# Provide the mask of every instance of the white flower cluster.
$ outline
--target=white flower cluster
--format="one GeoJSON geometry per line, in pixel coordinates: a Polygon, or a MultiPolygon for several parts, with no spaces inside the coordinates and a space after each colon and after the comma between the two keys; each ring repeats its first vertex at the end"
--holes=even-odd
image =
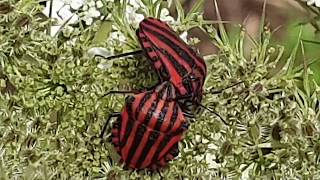
{"type": "Polygon", "coordinates": [[[302,0],[300,1],[307,2],[308,5],[315,5],[315,6],[320,8],[320,0],[302,0]]]}
{"type": "MultiPolygon", "coordinates": [[[[101,0],[96,1],[94,0],[53,0],[53,9],[54,9],[52,18],[57,18],[60,23],[61,24],[65,22],[66,20],[70,24],[72,24],[81,19],[85,21],[86,25],[91,25],[93,21],[93,19],[98,17],[102,14],[97,10],[103,6],[103,4],[101,0]],[[83,12],[77,13],[72,11],[78,11],[78,10],[83,12]]],[[[49,11],[50,7],[49,4],[50,2],[48,1],[47,5],[44,11],[45,15],[49,15],[49,11]]]]}
{"type": "MultiPolygon", "coordinates": [[[[144,3],[140,0],[129,0],[128,3],[126,10],[126,17],[129,22],[133,27],[137,27],[140,21],[141,21],[144,19],[144,15],[140,13],[138,12],[140,12],[147,8],[144,3]]],[[[174,22],[174,18],[169,15],[169,10],[166,8],[162,8],[160,12],[160,19],[169,23],[173,23],[174,22]]],[[[154,1],[156,0],[152,0],[154,1]]]]}

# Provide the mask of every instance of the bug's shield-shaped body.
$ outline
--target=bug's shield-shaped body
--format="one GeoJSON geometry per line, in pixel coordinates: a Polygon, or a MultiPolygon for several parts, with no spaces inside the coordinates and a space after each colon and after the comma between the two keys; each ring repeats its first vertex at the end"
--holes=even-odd
{"type": "Polygon", "coordinates": [[[148,168],[153,169],[164,166],[178,154],[178,142],[182,139],[183,133],[187,128],[188,124],[177,102],[168,100],[175,96],[175,91],[171,83],[167,82],[164,82],[153,90],[127,97],[125,105],[121,115],[114,124],[112,131],[112,141],[121,157],[121,159],[129,168],[139,169],[148,168]]]}
{"type": "Polygon", "coordinates": [[[159,76],[161,82],[170,81],[177,90],[177,94],[180,96],[191,96],[190,100],[197,102],[201,102],[204,81],[206,76],[206,65],[203,59],[170,28],[166,23],[154,18],[149,17],[140,22],[139,27],[137,31],[137,35],[142,48],[147,56],[151,61],[159,76]]]}

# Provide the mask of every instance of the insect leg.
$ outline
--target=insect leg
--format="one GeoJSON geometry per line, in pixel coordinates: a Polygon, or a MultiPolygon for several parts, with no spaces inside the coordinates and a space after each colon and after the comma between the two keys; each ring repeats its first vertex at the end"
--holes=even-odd
{"type": "Polygon", "coordinates": [[[105,57],[98,55],[95,56],[99,56],[108,60],[119,58],[128,56],[133,55],[142,55],[144,51],[142,50],[138,50],[134,51],[125,53],[112,56],[106,57],[105,57]]]}
{"type": "Polygon", "coordinates": [[[104,97],[111,94],[137,94],[143,92],[143,90],[126,90],[128,91],[124,90],[114,90],[110,91],[103,95],[102,97],[104,97]]]}
{"type": "Polygon", "coordinates": [[[110,119],[116,117],[120,117],[121,115],[121,113],[119,112],[115,112],[111,114],[108,118],[101,132],[100,137],[101,138],[103,138],[103,136],[107,127],[107,126],[109,123],[110,119]]]}
{"type": "Polygon", "coordinates": [[[103,95],[102,97],[104,97],[111,94],[137,94],[148,91],[152,90],[157,86],[159,85],[157,84],[156,84],[152,86],[144,89],[138,90],[112,90],[103,95]]]}
{"type": "Polygon", "coordinates": [[[240,84],[244,82],[245,81],[241,81],[239,82],[238,82],[234,84],[231,85],[219,90],[211,90],[208,92],[203,93],[205,94],[218,94],[227,89],[231,88],[240,84]]]}
{"type": "Polygon", "coordinates": [[[229,125],[217,112],[212,109],[207,108],[207,107],[199,103],[198,105],[203,108],[212,113],[219,117],[221,120],[225,125],[229,125]]]}

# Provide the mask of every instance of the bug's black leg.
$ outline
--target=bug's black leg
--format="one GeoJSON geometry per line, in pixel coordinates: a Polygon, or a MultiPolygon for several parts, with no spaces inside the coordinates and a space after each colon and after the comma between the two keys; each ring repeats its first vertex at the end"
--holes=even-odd
{"type": "Polygon", "coordinates": [[[241,81],[239,82],[238,82],[234,84],[231,85],[219,90],[211,90],[208,92],[203,93],[205,94],[218,94],[227,89],[231,88],[240,84],[244,82],[245,81],[241,81]]]}
{"type": "Polygon", "coordinates": [[[133,55],[142,55],[144,51],[141,49],[142,50],[138,50],[130,52],[125,53],[112,56],[106,57],[100,55],[96,55],[97,57],[101,57],[106,59],[109,60],[119,58],[128,56],[133,55]]]}
{"type": "Polygon", "coordinates": [[[118,90],[120,91],[116,90],[111,90],[113,91],[110,91],[103,95],[102,97],[104,97],[111,94],[137,94],[143,92],[143,90],[126,90],[128,91],[124,90],[118,90]]]}
{"type": "Polygon", "coordinates": [[[164,178],[161,173],[159,169],[156,169],[156,170],[159,175],[161,180],[164,179],[164,178]]]}
{"type": "Polygon", "coordinates": [[[112,90],[103,95],[102,97],[104,97],[111,94],[136,94],[141,93],[147,91],[153,90],[157,85],[158,87],[158,84],[154,84],[156,85],[143,89],[139,90],[112,90]]]}
{"type": "Polygon", "coordinates": [[[120,117],[121,115],[121,113],[119,112],[115,112],[111,114],[108,118],[101,132],[100,137],[101,138],[103,138],[103,136],[107,127],[107,125],[108,125],[111,118],[116,117],[120,117]]]}
{"type": "Polygon", "coordinates": [[[199,103],[198,105],[202,108],[203,108],[212,113],[219,117],[221,120],[225,125],[230,125],[224,120],[225,119],[220,116],[222,115],[220,115],[215,111],[212,109],[210,109],[203,105],[199,103]]]}

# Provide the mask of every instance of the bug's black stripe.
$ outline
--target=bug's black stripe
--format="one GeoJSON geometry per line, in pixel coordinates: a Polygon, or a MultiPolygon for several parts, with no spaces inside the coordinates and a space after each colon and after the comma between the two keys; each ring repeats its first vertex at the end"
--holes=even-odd
{"type": "MultiPolygon", "coordinates": [[[[148,112],[144,119],[143,124],[140,124],[135,135],[135,140],[131,146],[129,152],[127,159],[127,162],[130,162],[133,156],[134,155],[135,155],[137,149],[140,144],[144,134],[146,130],[146,126],[148,126],[149,122],[152,118],[153,114],[154,113],[159,102],[159,99],[155,100],[157,101],[153,101],[151,107],[148,109],[145,110],[148,112]],[[142,128],[145,130],[140,130],[140,128],[142,128]],[[143,135],[142,133],[143,131],[143,135]]],[[[143,105],[142,108],[145,108],[143,105]]],[[[139,113],[138,116],[136,117],[139,117],[139,113]]],[[[142,103],[141,101],[140,105],[142,103]]]]}
{"type": "Polygon", "coordinates": [[[120,140],[119,145],[120,149],[122,149],[125,145],[127,141],[126,141],[128,138],[133,127],[133,122],[135,121],[130,121],[130,117],[131,118],[133,117],[132,110],[132,105],[135,98],[134,96],[128,96],[126,99],[125,110],[127,111],[128,115],[128,119],[129,119],[127,123],[124,136],[122,142],[120,139],[120,134],[122,126],[122,119],[118,119],[119,123],[119,142],[120,140]]]}
{"type": "Polygon", "coordinates": [[[156,99],[156,101],[153,101],[151,107],[146,111],[148,112],[146,116],[145,117],[144,123],[142,124],[148,125],[150,120],[151,120],[154,115],[154,113],[158,105],[160,99],[156,99]]]}
{"type": "Polygon", "coordinates": [[[179,107],[177,103],[175,103],[174,106],[173,112],[171,118],[170,119],[170,123],[168,129],[165,131],[167,132],[171,131],[177,119],[178,115],[178,107],[179,107]]]}
{"type": "Polygon", "coordinates": [[[172,93],[173,90],[171,85],[168,85],[167,92],[167,99],[173,99],[174,98],[173,95],[173,91],[172,93]]]}
{"type": "Polygon", "coordinates": [[[170,36],[172,36],[167,38],[171,39],[170,38],[174,39],[182,44],[179,45],[182,46],[186,47],[191,54],[196,58],[196,60],[204,66],[205,69],[206,67],[204,60],[200,57],[199,56],[194,49],[193,49],[177,35],[177,33],[173,31],[171,27],[168,26],[168,24],[161,21],[157,19],[154,20],[157,20],[159,24],[163,24],[167,27],[165,28],[164,28],[157,24],[152,22],[153,21],[144,21],[144,23],[148,24],[153,24],[157,26],[157,27],[162,29],[165,34],[170,36]]]}
{"type": "MultiPolygon", "coordinates": [[[[147,92],[147,94],[145,94],[145,95],[140,102],[136,110],[135,115],[134,117],[138,117],[139,114],[146,102],[151,98],[152,94],[153,93],[147,92]]],[[[133,108],[135,108],[134,106],[133,108]]]]}
{"type": "MultiPolygon", "coordinates": [[[[172,137],[170,134],[166,134],[168,135],[165,135],[163,140],[160,144],[153,158],[152,157],[152,162],[156,162],[158,160],[160,153],[168,143],[172,137]]],[[[168,121],[169,119],[170,123],[165,133],[168,133],[170,131],[174,124],[177,119],[178,113],[178,105],[175,103],[172,115],[167,119],[168,121]]],[[[159,127],[160,130],[161,126],[161,125],[163,122],[165,120],[163,117],[162,120],[161,124],[160,125],[160,121],[158,119],[159,125],[157,123],[156,127],[160,126],[159,127]]],[[[166,114],[169,106],[169,103],[167,103],[165,107],[167,108],[162,110],[165,111],[166,111],[166,114]]],[[[165,118],[165,113],[164,116],[165,118]]]]}
{"type": "Polygon", "coordinates": [[[174,145],[170,150],[170,154],[174,157],[178,156],[179,152],[178,145],[178,143],[174,145]]]}
{"type": "MultiPolygon", "coordinates": [[[[159,137],[160,136],[160,132],[156,131],[152,131],[148,139],[148,141],[142,152],[141,156],[140,156],[136,165],[138,167],[140,167],[147,156],[148,156],[152,155],[148,153],[150,153],[150,150],[155,143],[159,137]]],[[[152,161],[151,164],[153,163],[152,161]]]]}
{"type": "MultiPolygon", "coordinates": [[[[137,148],[138,148],[145,133],[147,129],[142,123],[138,128],[136,133],[135,136],[133,143],[130,148],[128,154],[126,161],[129,165],[133,157],[136,153],[137,148]]],[[[136,121],[135,122],[136,124],[136,121]]]]}
{"type": "Polygon", "coordinates": [[[161,150],[164,149],[164,148],[168,143],[170,139],[170,136],[166,135],[165,135],[162,141],[159,145],[157,150],[156,151],[155,155],[153,157],[151,162],[157,162],[159,159],[158,160],[161,150]]]}
{"type": "Polygon", "coordinates": [[[165,99],[163,98],[166,94],[166,90],[168,86],[168,83],[162,83],[161,86],[162,86],[161,89],[158,89],[158,99],[165,99]]]}
{"type": "MultiPolygon", "coordinates": [[[[190,56],[182,49],[178,46],[174,45],[172,41],[161,34],[155,31],[154,31],[147,27],[144,27],[147,31],[154,35],[160,40],[164,43],[166,44],[174,51],[184,60],[185,60],[188,65],[192,68],[194,64],[195,64],[190,56]],[[192,62],[189,61],[191,60],[192,62]]],[[[186,71],[184,67],[177,62],[172,55],[171,55],[163,49],[160,47],[158,47],[150,40],[149,40],[154,47],[157,47],[159,51],[161,51],[161,53],[168,57],[169,60],[173,63],[176,68],[184,69],[186,71]]]]}
{"type": "Polygon", "coordinates": [[[167,113],[169,105],[170,104],[166,102],[162,109],[161,110],[161,111],[158,117],[157,122],[154,128],[154,130],[160,131],[162,124],[167,113]]]}
{"type": "MultiPolygon", "coordinates": [[[[147,31],[151,33],[157,37],[166,44],[172,49],[189,65],[191,69],[195,63],[194,58],[190,56],[187,52],[180,47],[181,46],[186,46],[188,45],[184,43],[184,41],[182,45],[178,44],[176,44],[169,39],[172,38],[173,38],[180,42],[182,42],[182,40],[177,37],[178,36],[172,34],[172,32],[168,31],[168,30],[161,27],[156,24],[149,21],[144,21],[144,23],[157,28],[161,31],[168,35],[168,34],[172,36],[169,38],[164,36],[164,35],[150,29],[151,28],[145,27],[143,28],[147,30],[147,31]]],[[[202,63],[204,62],[199,61],[199,57],[192,51],[188,48],[197,59],[199,62],[205,66],[206,65],[202,63]]],[[[205,70],[200,68],[201,70],[201,75],[205,76],[205,70]]]]}
{"type": "Polygon", "coordinates": [[[155,47],[147,36],[143,36],[142,38],[139,34],[141,32],[138,30],[136,31],[138,38],[140,44],[145,51],[145,53],[149,60],[150,58],[152,62],[153,63],[151,63],[154,68],[155,69],[157,73],[159,78],[160,78],[161,82],[168,80],[170,78],[167,70],[163,63],[161,63],[161,68],[156,68],[154,64],[155,63],[161,60],[158,53],[154,48],[155,47]],[[146,48],[145,49],[144,43],[147,42],[154,46],[152,47],[146,48]],[[152,51],[154,52],[158,55],[157,56],[151,57],[148,53],[152,51]],[[150,48],[150,50],[148,49],[150,48]]]}
{"type": "MultiPolygon", "coordinates": [[[[173,65],[177,71],[181,78],[182,78],[186,75],[188,74],[187,70],[180,64],[175,60],[173,56],[163,49],[160,49],[159,47],[159,51],[168,58],[168,59],[173,65]]],[[[169,64],[165,64],[165,66],[169,66],[169,64]]]]}

